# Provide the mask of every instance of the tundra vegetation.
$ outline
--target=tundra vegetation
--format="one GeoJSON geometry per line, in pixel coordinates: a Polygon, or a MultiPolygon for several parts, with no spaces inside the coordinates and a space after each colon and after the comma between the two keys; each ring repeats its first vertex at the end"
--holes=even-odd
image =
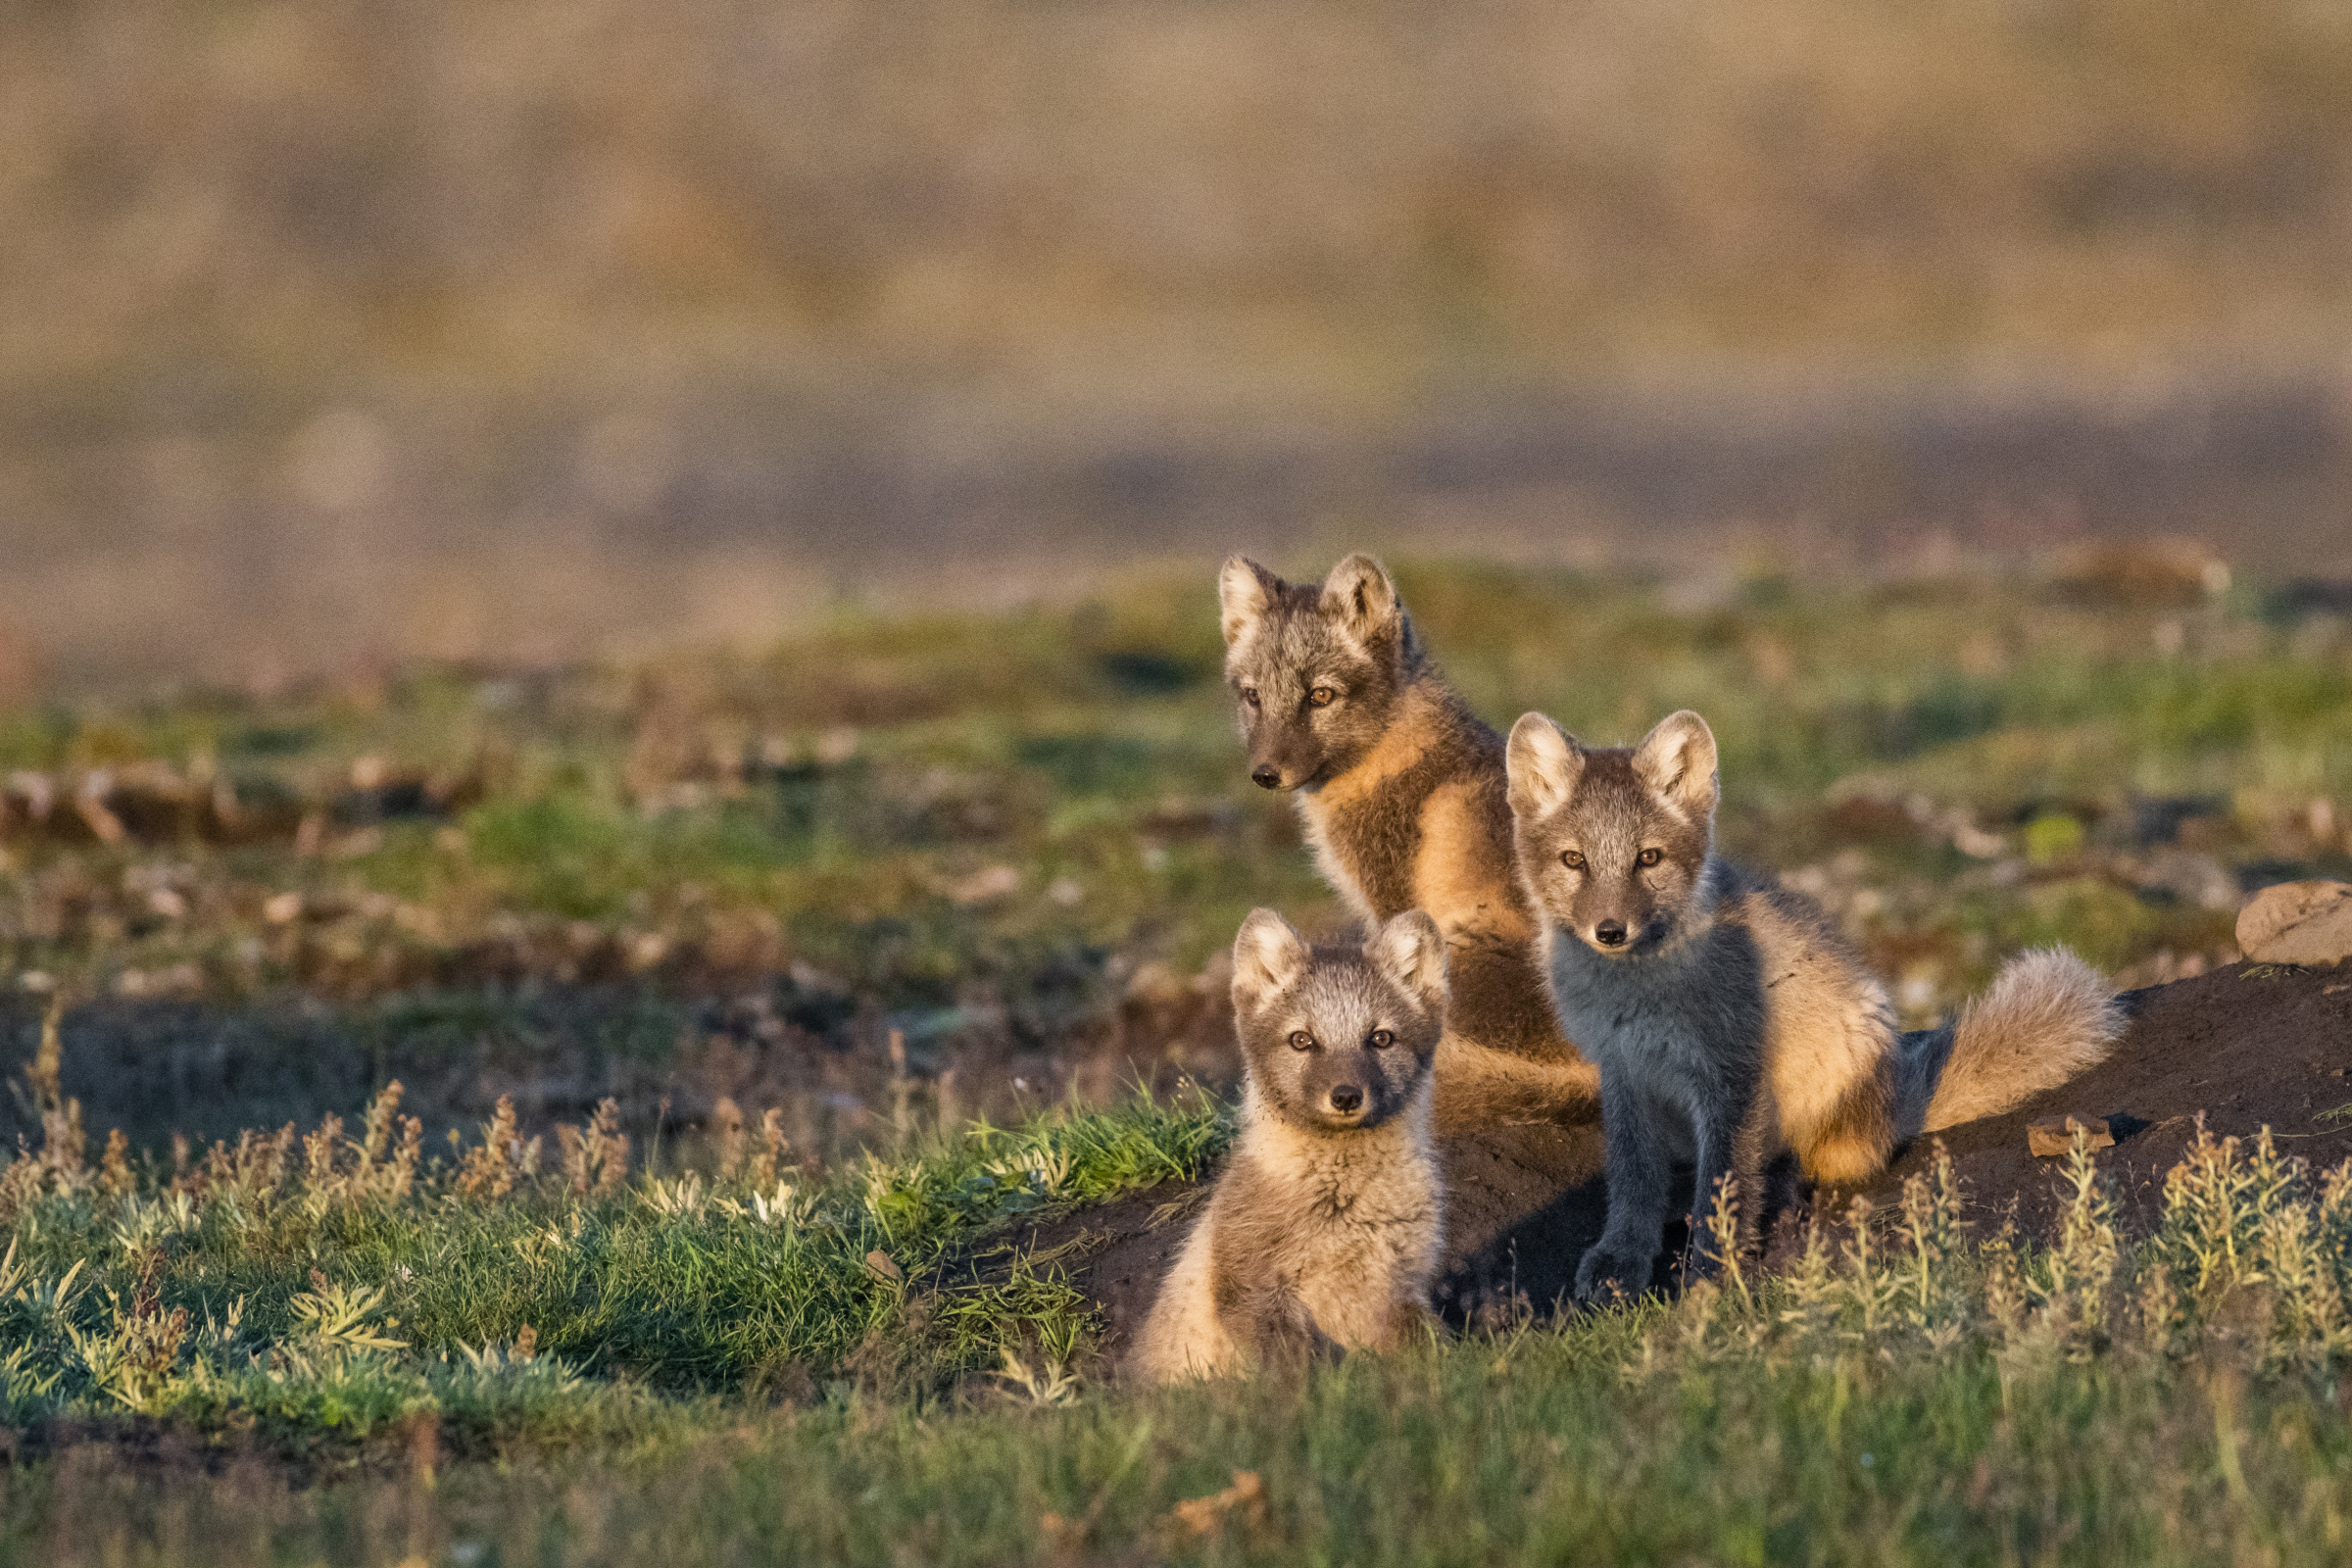
{"type": "MultiPolygon", "coordinates": [[[[1209,584],[1187,577],[1064,610],[912,622],[854,612],[770,656],[549,671],[419,668],[264,699],[218,693],[25,709],[0,721],[0,933],[18,1152],[0,1173],[0,1558],[52,1562],[992,1561],[2340,1561],[2352,1548],[2352,1170],[2286,1139],[2201,1142],[2169,1177],[2153,1231],[2121,1227],[2096,1155],[2079,1152],[2059,1231],[2022,1235],[1931,1174],[1881,1212],[1822,1212],[1791,1268],[1568,1320],[1539,1301],[1467,1334],[1251,1383],[1139,1391],[1110,1379],[1098,1312],[1071,1281],[1092,1206],[1208,1173],[1230,1134],[1218,954],[1253,903],[1336,927],[1284,805],[1248,786],[1229,728],[1209,584]]],[[[2059,937],[2139,984],[2223,960],[2241,886],[2352,868],[2338,804],[2352,799],[2352,646],[2334,591],[2089,557],[2058,575],[1811,588],[1761,575],[1694,605],[1657,586],[1406,563],[1401,586],[1447,671],[1490,717],[1541,707],[1590,736],[1627,739],[1675,707],[1705,711],[1723,746],[1728,847],[1824,896],[1920,1018],[1951,1004],[2019,946],[2059,937]]]]}

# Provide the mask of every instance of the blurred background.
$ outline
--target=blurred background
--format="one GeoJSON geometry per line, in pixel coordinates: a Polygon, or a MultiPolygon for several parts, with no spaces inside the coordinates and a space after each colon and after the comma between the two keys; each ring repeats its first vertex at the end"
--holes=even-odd
{"type": "Polygon", "coordinates": [[[765,643],[844,603],[996,609],[1236,546],[1307,557],[1358,543],[1700,581],[1758,570],[1885,577],[2014,560],[2122,534],[2188,537],[2251,571],[2322,579],[2352,568],[2352,6],[2331,0],[12,0],[0,9],[0,696],[179,683],[256,691],[421,658],[544,665],[692,643],[765,643]]]}
{"type": "MultiPolygon", "coordinates": [[[[1705,710],[1725,746],[1725,843],[1828,904],[1921,1024],[1959,1003],[2022,946],[2066,941],[2130,988],[2227,965],[2247,891],[2352,868],[2352,15],[2338,0],[0,0],[0,1067],[62,1006],[65,1088],[143,1146],[348,1111],[395,1076],[437,1137],[514,1102],[531,1126],[585,1119],[608,1095],[633,1136],[772,1106],[804,1153],[905,1142],[922,1128],[1235,1072],[1223,956],[1246,909],[1271,902],[1318,932],[1346,927],[1282,801],[1247,784],[1221,678],[1211,563],[1238,547],[1296,576],[1381,549],[1451,679],[1491,720],[1540,707],[1592,740],[1629,740],[1676,707],[1705,710]]],[[[0,1105],[0,1140],[36,1127],[35,1097],[0,1105]]]]}

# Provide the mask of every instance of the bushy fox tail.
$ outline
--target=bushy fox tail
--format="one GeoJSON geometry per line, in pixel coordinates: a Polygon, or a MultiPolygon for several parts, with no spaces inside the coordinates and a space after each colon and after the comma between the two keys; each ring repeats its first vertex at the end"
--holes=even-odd
{"type": "Polygon", "coordinates": [[[1930,1132],[2008,1111],[2038,1094],[2060,1086],[2106,1058],[2123,1030],[2125,1016],[2103,978],[2068,949],[2030,950],[2005,965],[1988,991],[1967,1004],[1954,1025],[1905,1036],[1900,1062],[1900,1096],[1907,1132],[1930,1132]]]}

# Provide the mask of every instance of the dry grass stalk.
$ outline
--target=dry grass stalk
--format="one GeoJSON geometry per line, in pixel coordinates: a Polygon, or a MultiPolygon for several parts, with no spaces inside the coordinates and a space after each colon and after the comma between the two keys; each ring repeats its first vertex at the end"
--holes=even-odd
{"type": "Polygon", "coordinates": [[[790,1167],[790,1146],[782,1130],[782,1109],[771,1106],[763,1112],[758,1133],[759,1144],[749,1156],[744,1177],[748,1184],[762,1191],[774,1188],[790,1167]]]}
{"type": "Polygon", "coordinates": [[[346,1141],[341,1118],[330,1113],[313,1133],[304,1138],[304,1188],[307,1201],[318,1211],[369,1200],[398,1201],[413,1194],[421,1159],[422,1126],[419,1118],[398,1116],[404,1086],[394,1079],[369,1103],[364,1112],[362,1137],[346,1141]]]}
{"type": "Polygon", "coordinates": [[[748,1152],[742,1112],[731,1098],[722,1096],[714,1102],[710,1123],[717,1153],[715,1175],[721,1183],[731,1183],[740,1176],[748,1152]]]}
{"type": "Polygon", "coordinates": [[[747,1129],[742,1111],[731,1098],[721,1097],[715,1102],[710,1123],[717,1150],[715,1176],[720,1185],[739,1185],[760,1193],[772,1190],[790,1166],[790,1146],[782,1130],[782,1110],[773,1106],[763,1112],[757,1130],[747,1129]]]}
{"type": "Polygon", "coordinates": [[[609,1195],[619,1190],[627,1177],[629,1138],[619,1131],[617,1100],[609,1097],[600,1102],[589,1122],[581,1126],[562,1125],[556,1129],[564,1181],[568,1190],[578,1195],[609,1195]]]}
{"type": "Polygon", "coordinates": [[[509,1196],[519,1182],[536,1174],[541,1151],[540,1138],[521,1139],[511,1095],[500,1096],[491,1121],[482,1126],[483,1143],[465,1153],[453,1182],[461,1198],[475,1200],[497,1200],[509,1196]]]}
{"type": "Polygon", "coordinates": [[[26,1203],[50,1192],[75,1192],[88,1185],[86,1143],[78,1101],[63,1094],[61,1021],[65,1003],[61,994],[53,996],[44,1013],[39,1044],[17,1095],[38,1119],[43,1135],[40,1149],[24,1151],[0,1178],[0,1217],[11,1216],[26,1203]]]}
{"type": "Polygon", "coordinates": [[[137,1182],[128,1160],[128,1139],[120,1128],[110,1129],[100,1162],[98,1184],[100,1191],[111,1197],[126,1197],[136,1192],[137,1182]]]}
{"type": "Polygon", "coordinates": [[[83,1172],[86,1144],[78,1100],[65,1096],[62,1087],[62,1043],[61,1026],[64,1004],[62,994],[53,997],[43,1015],[39,1045],[26,1075],[26,1084],[43,1131],[43,1146],[39,1155],[51,1173],[62,1183],[76,1184],[83,1172]]]}
{"type": "MultiPolygon", "coordinates": [[[[297,1133],[291,1121],[271,1135],[244,1129],[233,1147],[218,1140],[198,1165],[188,1167],[183,1139],[175,1144],[175,1163],[180,1167],[172,1187],[201,1200],[232,1200],[251,1211],[266,1208],[275,1198],[292,1171],[297,1133]]],[[[339,1130],[339,1117],[327,1119],[339,1130]]]]}

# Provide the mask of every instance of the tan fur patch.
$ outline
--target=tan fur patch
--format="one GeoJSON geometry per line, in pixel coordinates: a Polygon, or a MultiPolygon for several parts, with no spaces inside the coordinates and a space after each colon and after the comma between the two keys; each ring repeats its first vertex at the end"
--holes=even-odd
{"type": "Polygon", "coordinates": [[[1335,812],[1363,801],[1381,784],[1414,766],[1437,739],[1441,714],[1420,687],[1407,688],[1400,698],[1398,711],[1372,749],[1352,767],[1304,800],[1304,809],[1310,817],[1335,812]]]}
{"type": "Polygon", "coordinates": [[[1515,887],[1516,870],[1508,838],[1497,843],[1492,823],[1481,808],[1477,790],[1469,784],[1451,783],[1433,789],[1421,808],[1420,842],[1412,872],[1417,905],[1434,916],[1449,939],[1460,931],[1473,930],[1514,941],[1533,943],[1534,923],[1515,887]]]}
{"type": "Polygon", "coordinates": [[[1748,924],[1764,961],[1768,1027],[1766,1061],[1785,1140],[1814,1176],[1828,1163],[1847,1167],[1867,1150],[1869,1163],[1841,1181],[1871,1174],[1883,1163],[1897,1137],[1893,1086],[1893,1013],[1884,989],[1841,946],[1782,908],[1762,890],[1743,894],[1723,912],[1729,920],[1748,924]]]}
{"type": "Polygon", "coordinates": [[[1324,879],[1340,896],[1355,918],[1368,928],[1379,925],[1380,915],[1365,896],[1360,882],[1328,834],[1328,817],[1319,811],[1315,798],[1301,796],[1299,801],[1302,835],[1324,879]]]}
{"type": "Polygon", "coordinates": [[[1885,1165],[1888,1151],[1877,1140],[1860,1131],[1836,1135],[1816,1143],[1808,1150],[1798,1150],[1800,1162],[1807,1177],[1813,1181],[1837,1184],[1864,1181],[1876,1175],[1885,1165]]]}
{"type": "Polygon", "coordinates": [[[1165,1278],[1137,1346],[1135,1369],[1147,1381],[1158,1383],[1230,1374],[1240,1369],[1240,1352],[1215,1311],[1211,1263],[1214,1243],[1213,1212],[1199,1221],[1165,1278]]]}
{"type": "Polygon", "coordinates": [[[1584,1057],[1539,1059],[1490,1049],[1450,1032],[1442,1038],[1435,1060],[1437,1126],[1449,1132],[1485,1126],[1579,1120],[1597,1112],[1600,1079],[1598,1065],[1584,1057]]]}
{"type": "Polygon", "coordinates": [[[1990,990],[1969,1004],[1959,1019],[1951,1057],[1930,1102],[1918,1115],[1924,1130],[1932,1131],[2009,1110],[2036,1094],[2057,1087],[2104,1059],[2123,1031],[2123,1016],[2105,979],[2073,953],[2057,948],[2023,953],[2004,966],[1990,990]]]}

